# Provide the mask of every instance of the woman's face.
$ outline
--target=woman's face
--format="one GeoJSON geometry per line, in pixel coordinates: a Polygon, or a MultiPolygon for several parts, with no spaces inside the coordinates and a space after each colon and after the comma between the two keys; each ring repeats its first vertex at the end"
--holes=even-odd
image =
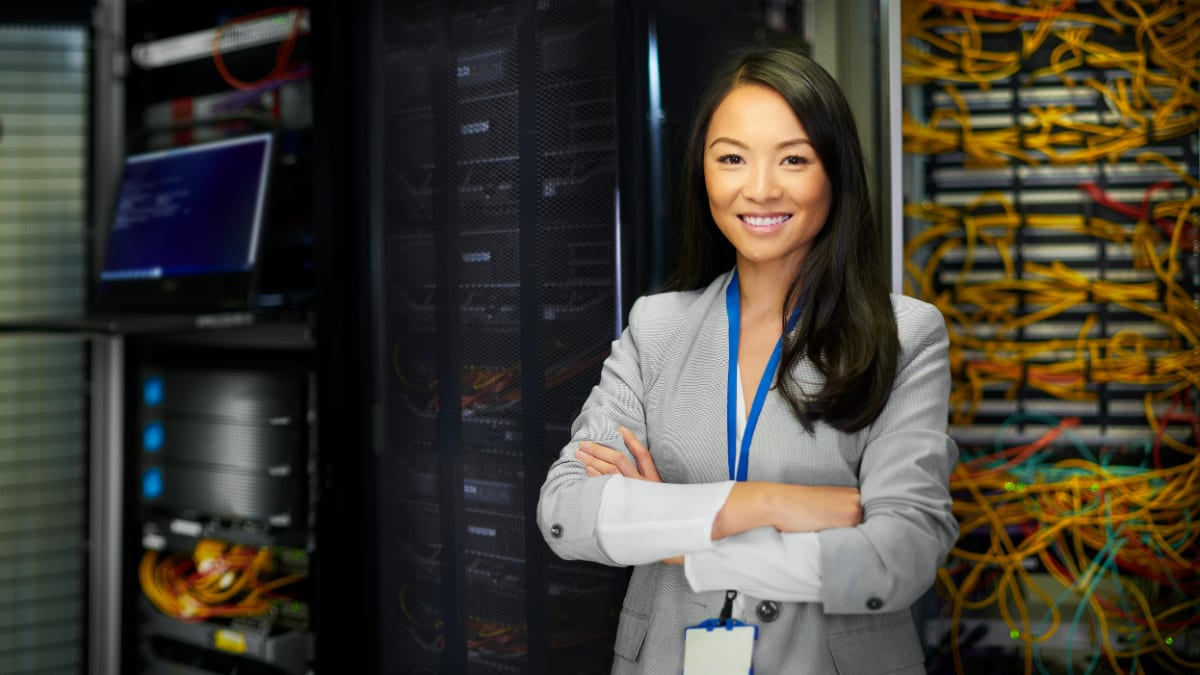
{"type": "Polygon", "coordinates": [[[802,265],[826,219],[830,208],[832,189],[825,170],[801,124],[784,98],[770,87],[754,84],[743,84],[735,87],[715,109],[706,134],[703,167],[710,208],[716,224],[737,251],[739,270],[750,264],[790,276],[802,265]]]}

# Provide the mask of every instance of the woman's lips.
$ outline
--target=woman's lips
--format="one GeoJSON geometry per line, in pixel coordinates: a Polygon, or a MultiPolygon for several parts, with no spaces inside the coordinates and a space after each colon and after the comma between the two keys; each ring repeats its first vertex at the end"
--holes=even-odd
{"type": "Polygon", "coordinates": [[[752,228],[757,229],[770,229],[778,226],[790,219],[792,214],[751,215],[747,214],[739,215],[740,220],[752,228]]]}

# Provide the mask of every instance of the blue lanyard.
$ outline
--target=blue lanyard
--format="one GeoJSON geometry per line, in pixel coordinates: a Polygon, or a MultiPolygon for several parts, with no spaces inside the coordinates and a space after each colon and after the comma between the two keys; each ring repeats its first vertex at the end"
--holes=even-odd
{"type": "Polygon", "coordinates": [[[737,455],[737,419],[738,351],[740,336],[740,302],[738,278],[736,268],[726,292],[726,303],[729,331],[729,356],[727,410],[728,459],[730,480],[747,481],[748,460],[751,441],[768,392],[781,358],[783,337],[792,331],[799,317],[799,307],[790,315],[786,328],[775,346],[758,386],[747,420],[741,444],[740,461],[737,455]]]}

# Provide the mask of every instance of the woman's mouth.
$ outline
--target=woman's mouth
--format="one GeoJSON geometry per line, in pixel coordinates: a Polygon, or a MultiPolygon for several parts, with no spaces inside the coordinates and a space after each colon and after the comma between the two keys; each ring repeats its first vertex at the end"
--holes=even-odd
{"type": "Polygon", "coordinates": [[[790,219],[792,214],[754,215],[748,215],[744,214],[739,217],[744,223],[753,228],[770,228],[780,225],[790,219]]]}

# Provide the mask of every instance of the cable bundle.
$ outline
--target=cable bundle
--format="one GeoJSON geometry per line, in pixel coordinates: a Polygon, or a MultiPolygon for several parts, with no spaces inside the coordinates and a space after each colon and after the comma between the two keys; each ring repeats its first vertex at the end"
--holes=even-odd
{"type": "Polygon", "coordinates": [[[1200,387],[1200,309],[1180,283],[1180,236],[1194,226],[1200,213],[1200,197],[1193,196],[1181,203],[1162,205],[1154,213],[1177,213],[1170,242],[1164,242],[1160,230],[1143,221],[1131,228],[1100,218],[1048,213],[1018,213],[1007,197],[987,192],[963,209],[926,203],[906,206],[906,216],[928,224],[906,243],[905,258],[910,281],[907,291],[937,304],[948,320],[956,378],[952,399],[955,424],[969,424],[989,386],[1028,386],[1062,399],[1095,400],[1095,384],[1122,384],[1155,387],[1144,395],[1149,423],[1154,426],[1153,405],[1186,389],[1200,387]],[[1086,277],[1058,261],[1045,264],[1027,260],[1019,268],[1015,262],[1016,234],[1021,229],[1075,234],[1132,247],[1135,268],[1144,271],[1143,281],[1111,281],[1086,277]],[[1134,331],[1118,331],[1110,336],[1094,337],[1098,320],[1095,312],[1083,319],[1076,335],[1049,340],[1021,340],[1016,337],[1021,329],[1076,309],[1082,304],[1107,303],[1163,325],[1170,332],[1166,338],[1148,338],[1134,331]],[[976,258],[984,252],[1002,263],[1003,273],[985,280],[969,280],[976,258]],[[938,273],[946,271],[950,254],[959,254],[963,260],[957,269],[957,283],[946,287],[938,282],[938,273]],[[922,265],[916,259],[927,248],[922,265]]]}
{"type": "Polygon", "coordinates": [[[1177,654],[1170,646],[1190,629],[1200,628],[1200,532],[1194,525],[1200,481],[1200,459],[1167,468],[1110,464],[1094,455],[1071,431],[1078,421],[1045,417],[1021,420],[1051,425],[1051,430],[1033,443],[963,457],[950,483],[964,536],[939,573],[939,588],[951,609],[951,645],[958,673],[964,672],[959,648],[960,623],[965,611],[996,610],[1011,629],[1014,643],[1024,646],[1025,672],[1044,671],[1042,646],[1066,631],[1068,660],[1075,635],[1085,636],[1098,646],[1089,656],[1088,673],[1103,659],[1118,672],[1142,672],[1151,665],[1159,672],[1195,672],[1200,663],[1177,654]],[[1058,583],[1053,596],[1032,577],[1029,562],[1035,560],[1058,583]],[[1054,441],[1068,438],[1078,457],[1054,460],[1054,441]],[[972,539],[987,537],[982,548],[972,539]],[[1031,601],[1041,607],[1031,611],[1031,601]]]}
{"type": "Polygon", "coordinates": [[[963,535],[939,575],[955,669],[964,672],[965,619],[998,616],[1029,673],[1079,669],[1122,672],[1195,672],[1200,666],[1175,646],[1200,634],[1200,543],[1200,339],[1200,184],[1192,173],[1197,149],[1180,141],[1200,130],[1200,13],[1180,0],[1034,0],[1020,5],[976,0],[934,0],[902,4],[903,78],[915,103],[903,120],[904,150],[921,156],[929,200],[906,204],[905,291],[937,305],[947,320],[953,376],[950,425],[962,448],[962,460],[950,482],[963,535]]]}
{"type": "Polygon", "coordinates": [[[200,540],[191,556],[176,553],[163,556],[150,549],[144,554],[139,567],[139,580],[144,594],[162,612],[175,618],[186,620],[258,616],[271,611],[274,589],[303,580],[304,574],[291,574],[273,578],[274,561],[269,549],[229,544],[213,540],[200,540]]]}
{"type": "Polygon", "coordinates": [[[905,152],[926,154],[962,151],[978,166],[1003,166],[1013,159],[1032,164],[1043,160],[1059,164],[1112,160],[1147,143],[1182,138],[1200,127],[1200,74],[1197,70],[1198,17],[1180,0],[1134,3],[1099,0],[1105,14],[1068,11],[1075,2],[1031,2],[1028,7],[989,2],[939,0],[935,2],[905,2],[901,22],[904,35],[902,76],[905,84],[945,83],[942,90],[955,102],[955,108],[936,108],[924,123],[905,113],[902,123],[905,152]],[[1066,87],[1079,89],[1073,98],[1088,101],[1100,96],[1109,114],[1097,117],[1080,114],[1074,103],[1031,105],[1009,125],[987,130],[973,129],[970,109],[954,83],[969,84],[987,92],[1003,81],[1018,77],[1025,85],[1053,75],[1066,87]],[[1106,44],[1100,31],[1116,35],[1132,32],[1136,50],[1119,51],[1106,44]],[[1024,70],[1032,54],[1048,47],[1051,36],[1057,40],[1045,67],[1024,70]],[[1037,21],[1032,31],[1022,29],[1029,21],[1037,21]]]}

